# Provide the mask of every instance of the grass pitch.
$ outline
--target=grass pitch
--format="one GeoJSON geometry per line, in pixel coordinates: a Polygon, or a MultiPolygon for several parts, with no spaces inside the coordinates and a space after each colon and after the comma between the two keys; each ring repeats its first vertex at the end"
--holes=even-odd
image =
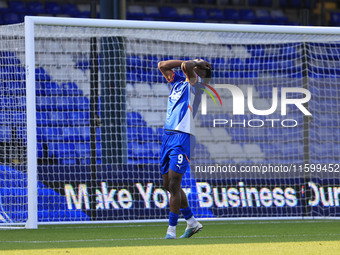
{"type": "MultiPolygon", "coordinates": [[[[202,222],[204,226],[203,230],[189,239],[163,240],[167,227],[167,223],[84,225],[65,225],[41,226],[36,230],[0,230],[0,254],[79,254],[83,255],[90,254],[215,254],[303,254],[339,254],[340,248],[340,220],[288,220],[286,221],[212,221],[202,222]]],[[[181,235],[185,228],[185,223],[181,222],[177,228],[177,236],[181,235]]]]}

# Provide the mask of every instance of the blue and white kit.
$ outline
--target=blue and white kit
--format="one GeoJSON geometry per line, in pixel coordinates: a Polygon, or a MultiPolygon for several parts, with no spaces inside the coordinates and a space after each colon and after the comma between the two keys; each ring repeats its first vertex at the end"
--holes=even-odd
{"type": "Polygon", "coordinates": [[[202,80],[198,75],[195,82],[191,85],[186,79],[186,78],[174,72],[171,81],[172,88],[168,99],[167,114],[164,128],[165,130],[161,151],[161,170],[162,174],[167,173],[170,169],[183,175],[189,166],[190,156],[190,152],[193,148],[195,142],[194,118],[197,112],[201,99],[203,84],[202,80]]]}

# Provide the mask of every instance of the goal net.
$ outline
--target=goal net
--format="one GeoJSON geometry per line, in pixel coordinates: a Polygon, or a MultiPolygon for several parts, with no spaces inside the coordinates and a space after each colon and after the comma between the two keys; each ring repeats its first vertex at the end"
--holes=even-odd
{"type": "MultiPolygon", "coordinates": [[[[168,218],[169,195],[162,185],[159,161],[167,103],[171,88],[157,68],[158,61],[173,59],[189,60],[199,58],[209,61],[212,66],[212,79],[205,87],[199,110],[195,118],[196,144],[191,156],[191,170],[185,173],[182,185],[196,216],[202,218],[270,218],[339,217],[340,185],[340,119],[339,88],[340,30],[307,28],[299,30],[293,27],[279,27],[203,24],[105,21],[76,19],[44,18],[26,18],[35,25],[30,34],[24,24],[1,27],[0,56],[0,108],[1,165],[0,170],[0,226],[25,224],[33,214],[38,218],[36,223],[113,222],[145,220],[162,221],[168,218]],[[30,177],[38,183],[30,187],[30,177]],[[33,144],[37,151],[26,150],[33,144]],[[33,94],[35,101],[27,96],[33,94]],[[28,205],[37,202],[37,207],[28,205]]],[[[178,67],[176,73],[184,75],[178,67]]]]}

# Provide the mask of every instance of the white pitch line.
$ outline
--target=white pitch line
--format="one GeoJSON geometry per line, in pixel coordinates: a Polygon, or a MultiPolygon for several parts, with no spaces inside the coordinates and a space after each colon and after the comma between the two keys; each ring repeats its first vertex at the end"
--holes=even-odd
{"type": "MultiPolygon", "coordinates": [[[[49,227],[43,226],[39,226],[39,229],[88,229],[109,228],[127,228],[152,227],[165,227],[163,226],[167,224],[166,222],[163,224],[150,224],[146,223],[142,225],[143,224],[139,224],[133,225],[134,224],[120,225],[111,224],[113,225],[102,225],[82,226],[57,226],[49,227]]],[[[203,225],[242,225],[247,224],[251,225],[264,224],[281,224],[283,223],[287,224],[302,223],[317,223],[334,222],[330,220],[297,220],[295,221],[260,221],[248,222],[250,221],[242,222],[220,222],[222,221],[216,222],[210,221],[204,222],[203,220],[203,225]]]]}
{"type": "MultiPolygon", "coordinates": [[[[85,239],[75,240],[56,240],[46,241],[34,240],[30,241],[26,240],[22,241],[0,241],[0,243],[23,243],[28,244],[33,243],[31,244],[40,243],[66,243],[87,242],[101,242],[106,241],[104,242],[121,241],[137,241],[142,240],[140,241],[151,240],[161,240],[164,238],[119,238],[115,239],[89,239],[83,240],[85,239]]],[[[288,235],[255,235],[223,236],[195,236],[195,238],[200,239],[218,239],[247,238],[266,238],[287,237],[301,237],[299,236],[307,237],[311,237],[332,236],[340,236],[340,232],[339,234],[335,233],[330,233],[328,234],[311,234],[313,235],[308,234],[288,235]]]]}

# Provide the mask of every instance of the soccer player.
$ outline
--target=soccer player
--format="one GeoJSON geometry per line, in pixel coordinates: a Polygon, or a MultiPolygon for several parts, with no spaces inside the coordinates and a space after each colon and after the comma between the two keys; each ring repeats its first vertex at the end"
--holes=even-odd
{"type": "Polygon", "coordinates": [[[195,140],[193,119],[197,111],[202,91],[198,87],[203,84],[203,79],[206,84],[211,77],[211,66],[207,61],[199,59],[186,61],[178,60],[159,61],[158,65],[159,69],[172,87],[168,100],[167,113],[164,130],[165,129],[161,151],[161,158],[160,162],[164,188],[171,193],[170,204],[169,225],[165,239],[176,239],[176,227],[180,211],[187,222],[187,227],[184,234],[179,238],[188,238],[204,228],[195,218],[188,204],[188,200],[181,186],[182,177],[186,171],[190,171],[189,163],[190,157],[190,150],[193,150],[193,145],[195,140]],[[180,66],[185,76],[185,77],[172,70],[180,66]]]}

